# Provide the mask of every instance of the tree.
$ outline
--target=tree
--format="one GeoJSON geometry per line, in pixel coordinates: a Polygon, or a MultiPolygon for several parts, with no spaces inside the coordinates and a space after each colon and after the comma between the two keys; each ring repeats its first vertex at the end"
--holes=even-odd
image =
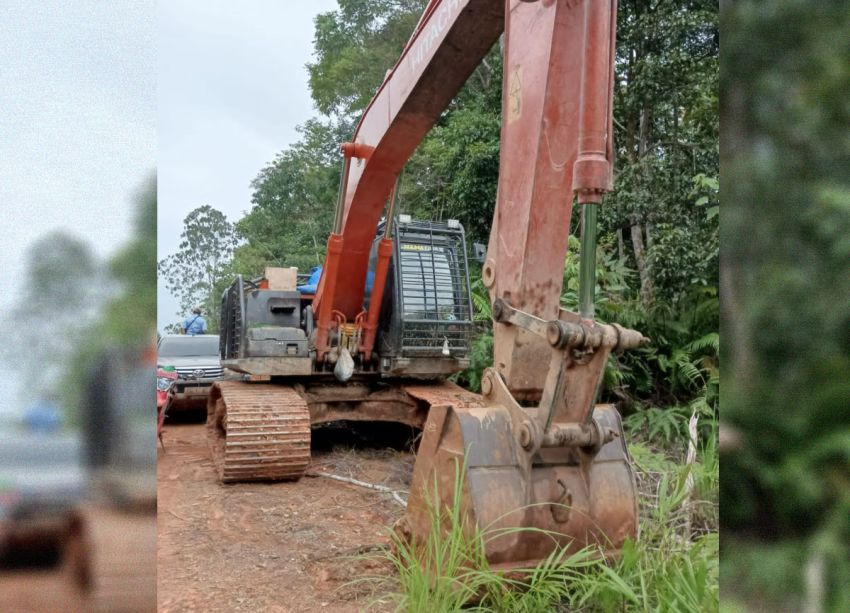
{"type": "Polygon", "coordinates": [[[53,231],[36,240],[28,249],[25,259],[24,289],[8,320],[6,359],[21,375],[29,391],[44,392],[55,390],[61,372],[79,340],[82,332],[91,322],[98,306],[112,290],[104,282],[99,265],[85,242],[64,231],[53,231]]]}
{"type": "Polygon", "coordinates": [[[98,307],[96,315],[87,321],[85,329],[76,336],[79,340],[61,366],[61,396],[73,419],[80,415],[93,365],[98,363],[107,348],[124,347],[135,349],[148,347],[154,342],[156,325],[156,209],[157,203],[156,180],[154,176],[144,183],[135,198],[135,220],[133,234],[129,242],[109,258],[104,276],[111,291],[98,294],[98,307]]]}
{"type": "MultiPolygon", "coordinates": [[[[626,0],[619,5],[615,103],[616,189],[603,208],[601,233],[615,238],[620,253],[639,273],[641,299],[649,305],[659,293],[664,300],[677,300],[696,285],[717,286],[719,261],[718,222],[718,37],[716,1],[696,0],[688,2],[626,0]]],[[[442,219],[449,215],[462,220],[472,240],[486,242],[493,210],[498,172],[502,71],[501,50],[497,44],[417,150],[402,176],[399,209],[423,218],[442,219]]],[[[316,21],[315,62],[309,66],[311,92],[319,110],[328,116],[354,117],[364,108],[405,44],[421,14],[423,2],[343,0],[338,10],[320,15],[316,21]]]]}
{"type": "Polygon", "coordinates": [[[717,4],[714,0],[682,2],[666,0],[651,3],[644,0],[624,0],[618,6],[615,102],[615,189],[603,208],[603,232],[615,234],[622,256],[627,256],[639,273],[641,299],[648,305],[658,296],[667,301],[677,299],[693,285],[717,286],[719,256],[717,202],[719,164],[718,149],[718,49],[717,4]]]}
{"type": "Polygon", "coordinates": [[[130,242],[108,261],[108,271],[110,276],[118,286],[118,293],[106,306],[102,316],[101,331],[113,342],[134,345],[150,341],[151,331],[156,325],[156,211],[157,207],[156,180],[154,176],[144,184],[136,196],[136,214],[133,236],[130,242]]]}
{"type": "Polygon", "coordinates": [[[327,238],[330,231],[336,203],[341,171],[341,158],[338,145],[350,136],[350,123],[310,120],[297,129],[303,137],[288,149],[278,154],[273,162],[261,170],[253,181],[252,208],[235,226],[242,243],[236,250],[232,272],[251,275],[260,275],[265,265],[294,266],[306,271],[323,260],[327,238]]]}
{"type": "Polygon", "coordinates": [[[308,64],[309,82],[313,100],[322,115],[350,118],[361,113],[384,78],[387,71],[394,66],[426,5],[426,0],[338,0],[339,10],[318,15],[315,21],[314,48],[317,60],[308,64]]]}
{"type": "MultiPolygon", "coordinates": [[[[440,220],[450,217],[459,219],[467,229],[471,238],[485,243],[492,215],[498,174],[502,63],[500,46],[496,45],[475,72],[416,152],[402,175],[399,194],[399,210],[424,218],[440,220]]],[[[423,0],[384,0],[380,2],[365,2],[361,0],[342,0],[339,10],[323,14],[316,18],[315,62],[309,65],[311,94],[319,110],[344,126],[353,129],[353,119],[364,109],[409,40],[426,4],[423,0]]],[[[341,162],[335,149],[331,164],[335,171],[341,162]]],[[[350,131],[337,136],[350,137],[350,131]]]]}
{"type": "Polygon", "coordinates": [[[502,65],[501,49],[497,43],[473,74],[447,111],[421,143],[405,169],[400,184],[399,210],[424,219],[443,220],[452,217],[461,221],[468,235],[468,242],[487,242],[496,199],[500,151],[502,65]]]}
{"type": "MultiPolygon", "coordinates": [[[[847,137],[850,114],[846,93],[850,90],[850,16],[845,3],[809,0],[740,0],[723,4],[724,59],[722,109],[724,177],[722,298],[724,347],[722,406],[724,418],[741,432],[742,448],[724,457],[721,484],[723,531],[730,543],[737,532],[750,541],[755,534],[770,543],[790,538],[798,557],[822,560],[823,611],[850,610],[850,417],[847,400],[850,395],[850,304],[846,298],[850,293],[850,141],[847,137]]],[[[803,583],[800,565],[779,556],[771,566],[790,565],[798,576],[760,577],[761,585],[777,582],[781,606],[803,609],[792,588],[803,583]]],[[[732,591],[741,584],[740,567],[723,557],[729,568],[722,580],[732,591]]],[[[758,589],[759,605],[771,608],[758,589]]]]}
{"type": "Polygon", "coordinates": [[[213,294],[229,266],[237,240],[233,227],[224,214],[205,204],[190,212],[185,219],[178,252],[160,261],[157,268],[168,290],[178,298],[184,314],[196,306],[202,306],[208,316],[209,328],[211,332],[217,331],[220,308],[220,296],[213,294]]]}
{"type": "MultiPolygon", "coordinates": [[[[831,3],[776,2],[776,11],[768,18],[750,1],[730,7],[726,17],[737,21],[736,35],[730,37],[731,66],[724,85],[729,138],[724,143],[730,187],[726,195],[730,209],[724,216],[724,303],[738,308],[724,317],[724,325],[735,342],[729,346],[729,370],[724,372],[726,414],[740,425],[776,436],[758,436],[753,451],[763,458],[784,456],[787,462],[801,462],[815,439],[850,431],[845,402],[836,401],[847,388],[847,376],[834,376],[850,363],[850,342],[847,335],[850,311],[846,300],[836,300],[850,292],[847,264],[850,259],[850,148],[844,128],[850,120],[844,93],[850,88],[850,45],[822,45],[823,36],[850,26],[846,11],[831,3]],[[778,40],[766,34],[781,25],[784,37],[778,40]],[[780,102],[785,112],[773,113],[780,102]]],[[[777,504],[767,529],[810,530],[829,500],[838,496],[826,483],[819,496],[802,498],[789,494],[797,488],[774,474],[771,461],[762,466],[745,460],[738,477],[723,483],[737,492],[727,518],[738,522],[754,521],[762,504],[777,504]],[[757,490],[746,484],[745,474],[760,485],[757,490]]]]}

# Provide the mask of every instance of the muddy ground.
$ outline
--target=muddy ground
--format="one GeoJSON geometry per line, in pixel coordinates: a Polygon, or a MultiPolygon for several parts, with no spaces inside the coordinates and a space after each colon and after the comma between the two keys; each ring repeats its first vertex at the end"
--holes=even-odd
{"type": "MultiPolygon", "coordinates": [[[[203,424],[166,424],[164,446],[158,453],[158,611],[259,611],[282,612],[320,611],[338,612],[359,611],[371,604],[375,612],[393,610],[384,594],[387,588],[373,581],[352,583],[368,575],[383,577],[384,584],[392,579],[390,565],[375,558],[375,551],[388,546],[388,531],[403,510],[389,495],[321,477],[306,477],[295,483],[219,485],[208,455],[203,424]]],[[[386,433],[368,433],[367,438],[352,438],[348,432],[314,431],[313,463],[307,473],[322,471],[397,488],[405,495],[412,470],[412,453],[373,445],[386,433]]],[[[408,433],[391,432],[395,445],[402,450],[408,433]]]]}
{"type": "Polygon", "coordinates": [[[0,612],[54,613],[59,611],[71,613],[82,612],[84,608],[82,594],[73,580],[70,567],[64,557],[61,544],[51,545],[47,542],[35,549],[10,551],[0,556],[0,612]]]}
{"type": "Polygon", "coordinates": [[[86,503],[77,508],[76,514],[83,524],[82,533],[67,534],[59,540],[43,532],[41,540],[34,540],[24,548],[13,549],[0,556],[0,613],[86,613],[105,610],[128,613],[147,613],[155,609],[157,526],[153,511],[126,510],[100,504],[86,503]],[[83,568],[91,582],[87,590],[81,581],[83,568]]]}
{"type": "Polygon", "coordinates": [[[67,579],[59,565],[21,569],[0,569],[0,611],[7,612],[50,613],[84,611],[80,594],[67,579]]]}

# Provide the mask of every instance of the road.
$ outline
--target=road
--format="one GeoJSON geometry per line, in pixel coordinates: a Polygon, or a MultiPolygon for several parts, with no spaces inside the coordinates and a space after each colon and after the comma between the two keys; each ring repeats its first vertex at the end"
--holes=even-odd
{"type": "MultiPolygon", "coordinates": [[[[204,426],[200,424],[165,425],[163,449],[158,452],[158,601],[160,613],[183,611],[263,611],[287,613],[306,611],[357,612],[380,596],[372,583],[350,583],[371,574],[386,579],[392,575],[388,563],[368,558],[388,544],[388,531],[403,510],[389,495],[321,477],[306,477],[295,483],[219,485],[206,449],[204,426]]],[[[414,458],[409,453],[384,449],[318,448],[314,441],[312,471],[323,471],[407,490],[414,458]]],[[[371,611],[390,611],[390,604],[379,602],[371,611]]]]}
{"type": "Polygon", "coordinates": [[[74,589],[60,566],[55,568],[0,571],[0,611],[36,613],[55,613],[59,611],[71,613],[82,612],[83,608],[80,592],[74,589]]]}

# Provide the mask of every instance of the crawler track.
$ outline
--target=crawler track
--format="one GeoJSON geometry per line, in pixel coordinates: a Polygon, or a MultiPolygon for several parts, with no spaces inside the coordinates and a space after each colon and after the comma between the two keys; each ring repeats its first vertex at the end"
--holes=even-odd
{"type": "Polygon", "coordinates": [[[310,414],[307,404],[295,390],[288,386],[226,381],[220,381],[213,386],[208,403],[207,432],[210,451],[220,479],[224,483],[255,481],[296,480],[302,476],[310,460],[310,414]]]}

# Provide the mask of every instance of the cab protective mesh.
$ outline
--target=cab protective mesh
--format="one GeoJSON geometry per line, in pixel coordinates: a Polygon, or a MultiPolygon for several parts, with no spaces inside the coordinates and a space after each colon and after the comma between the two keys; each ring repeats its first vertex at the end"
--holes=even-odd
{"type": "Polygon", "coordinates": [[[462,231],[449,229],[445,224],[426,222],[399,224],[398,259],[402,330],[402,355],[441,356],[446,340],[452,356],[464,356],[468,352],[472,328],[472,313],[465,253],[465,244],[462,231]]]}

